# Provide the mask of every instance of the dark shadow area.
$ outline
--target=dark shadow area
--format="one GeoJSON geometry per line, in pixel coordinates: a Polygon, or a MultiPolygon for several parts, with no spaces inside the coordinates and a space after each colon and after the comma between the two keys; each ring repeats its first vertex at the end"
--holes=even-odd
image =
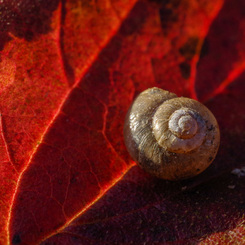
{"type": "Polygon", "coordinates": [[[187,182],[170,182],[151,178],[136,166],[114,187],[100,200],[94,205],[81,217],[73,222],[65,231],[49,240],[45,244],[51,244],[65,238],[74,239],[81,243],[83,238],[92,242],[88,244],[131,244],[145,244],[146,241],[150,244],[157,244],[167,242],[190,244],[194,244],[208,236],[214,233],[227,231],[229,229],[233,229],[240,222],[245,210],[245,179],[229,174],[224,175],[208,183],[192,188],[186,187],[187,182]]]}
{"type": "Polygon", "coordinates": [[[38,35],[48,33],[51,29],[51,19],[53,11],[57,9],[60,0],[16,0],[18,1],[10,0],[3,0],[0,5],[0,50],[4,49],[4,45],[11,39],[9,33],[20,38],[23,38],[30,41],[37,37],[38,35]]]}
{"type": "Polygon", "coordinates": [[[196,83],[195,86],[198,97],[201,101],[211,93],[226,79],[230,72],[236,68],[237,64],[241,63],[244,55],[244,44],[245,40],[244,35],[245,13],[245,1],[239,1],[225,0],[222,8],[214,20],[205,39],[201,52],[200,59],[197,65],[196,83]]]}

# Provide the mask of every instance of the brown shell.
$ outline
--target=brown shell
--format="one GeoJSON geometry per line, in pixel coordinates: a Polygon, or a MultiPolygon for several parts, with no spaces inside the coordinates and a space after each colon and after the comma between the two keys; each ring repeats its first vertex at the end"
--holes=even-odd
{"type": "Polygon", "coordinates": [[[124,137],[126,146],[131,156],[144,170],[157,177],[170,180],[178,180],[192,177],[202,172],[209,166],[216,156],[219,147],[220,137],[219,127],[215,118],[211,112],[201,103],[192,99],[182,97],[178,97],[173,93],[157,88],[150,88],[139,94],[130,107],[125,120],[124,129],[124,137]]]}

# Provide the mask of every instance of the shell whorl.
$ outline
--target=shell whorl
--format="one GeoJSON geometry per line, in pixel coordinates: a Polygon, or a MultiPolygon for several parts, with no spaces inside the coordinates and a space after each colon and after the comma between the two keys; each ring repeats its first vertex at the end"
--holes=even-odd
{"type": "Polygon", "coordinates": [[[205,138],[205,123],[203,119],[197,111],[193,108],[196,102],[193,100],[186,98],[175,98],[170,100],[158,107],[153,117],[153,129],[154,135],[159,145],[165,148],[171,152],[180,153],[185,153],[193,150],[200,146],[203,142],[205,138]],[[175,106],[171,106],[173,102],[175,106]]]}
{"type": "Polygon", "coordinates": [[[174,94],[158,88],[152,88],[144,91],[137,97],[131,106],[126,117],[124,128],[124,133],[125,143],[130,154],[139,165],[148,172],[158,177],[171,180],[185,179],[196,175],[200,173],[208,167],[216,155],[219,145],[219,138],[220,138],[218,125],[216,120],[212,113],[203,105],[199,102],[192,99],[182,97],[178,97],[174,94]]]}

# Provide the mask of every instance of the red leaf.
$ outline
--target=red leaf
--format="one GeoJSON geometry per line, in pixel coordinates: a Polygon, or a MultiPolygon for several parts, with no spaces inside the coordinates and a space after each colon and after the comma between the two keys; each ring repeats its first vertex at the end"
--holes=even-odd
{"type": "Polygon", "coordinates": [[[242,182],[235,177],[228,174],[200,186],[193,188],[193,182],[188,181],[176,183],[159,180],[150,177],[137,167],[133,167],[127,175],[99,201],[94,205],[82,216],[78,218],[66,228],[42,244],[45,244],[138,244],[163,244],[167,243],[180,244],[196,244],[205,237],[208,244],[223,244],[244,242],[244,227],[241,225],[244,212],[244,194],[245,188],[244,181],[242,182]]]}
{"type": "Polygon", "coordinates": [[[1,199],[0,244],[80,244],[131,243],[136,244],[166,242],[193,243],[204,239],[203,243],[216,242],[241,242],[243,233],[244,189],[243,177],[230,176],[231,170],[242,167],[245,159],[243,155],[245,130],[244,115],[244,40],[243,29],[245,22],[243,1],[214,1],[188,1],[184,0],[160,1],[75,1],[43,1],[36,3],[18,0],[12,3],[3,3],[3,13],[0,22],[3,31],[0,39],[1,55],[1,83],[0,111],[2,115],[1,136],[1,199]],[[220,124],[222,141],[217,158],[207,171],[191,180],[174,183],[155,179],[142,172],[130,159],[124,147],[122,133],[123,119],[132,100],[140,91],[153,86],[157,86],[178,94],[201,100],[213,111],[220,124]]]}

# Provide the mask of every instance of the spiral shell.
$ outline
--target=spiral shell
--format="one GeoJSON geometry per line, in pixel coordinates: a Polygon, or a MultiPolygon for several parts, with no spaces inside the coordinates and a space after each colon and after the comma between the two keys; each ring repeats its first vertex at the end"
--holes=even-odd
{"type": "Polygon", "coordinates": [[[124,129],[124,137],[126,146],[131,156],[144,170],[157,177],[170,180],[178,180],[192,177],[202,172],[209,166],[216,156],[219,147],[220,135],[218,124],[214,116],[204,105],[197,101],[189,98],[178,97],[173,93],[157,88],[151,88],[142,92],[134,101],[129,109],[125,120],[124,129]]]}

